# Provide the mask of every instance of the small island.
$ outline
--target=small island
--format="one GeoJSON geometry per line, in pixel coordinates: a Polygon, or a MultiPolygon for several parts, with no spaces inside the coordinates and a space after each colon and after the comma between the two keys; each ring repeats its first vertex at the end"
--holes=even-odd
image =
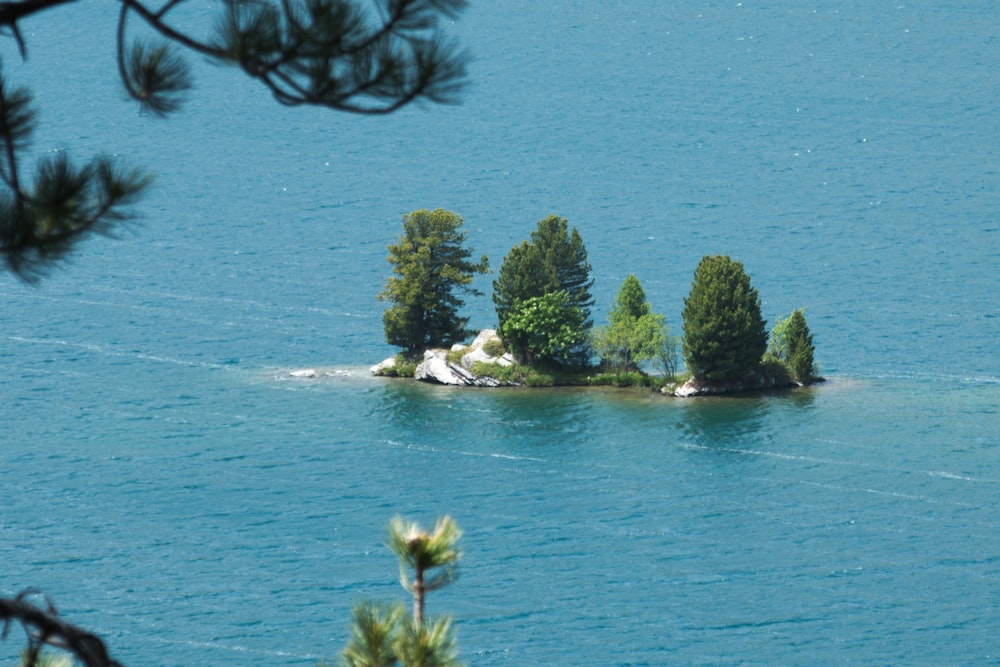
{"type": "Polygon", "coordinates": [[[467,320],[457,313],[464,304],[457,292],[483,296],[471,286],[473,276],[490,270],[486,255],[474,263],[458,214],[438,209],[415,211],[403,217],[403,233],[388,249],[393,272],[379,298],[391,304],[382,317],[387,341],[403,351],[371,368],[374,375],[409,378],[446,385],[485,387],[520,386],[594,386],[645,387],[678,397],[700,396],[801,386],[821,381],[814,359],[813,339],[802,308],[779,320],[768,336],[760,299],[741,263],[725,255],[705,256],[697,267],[683,311],[683,337],[672,336],[663,315],[654,312],[637,277],[631,274],[622,283],[606,325],[594,327],[589,312],[594,303],[587,252],[577,228],[570,229],[566,220],[553,215],[541,220],[528,239],[513,247],[503,261],[492,291],[499,327],[480,330],[471,343],[467,320]],[[678,369],[681,354],[686,371],[678,369]]]}

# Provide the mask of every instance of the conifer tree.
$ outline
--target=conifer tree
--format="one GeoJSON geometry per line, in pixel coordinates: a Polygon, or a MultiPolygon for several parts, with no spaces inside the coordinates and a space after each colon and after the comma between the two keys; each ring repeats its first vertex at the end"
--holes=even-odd
{"type": "Polygon", "coordinates": [[[796,309],[787,318],[779,319],[772,332],[768,347],[768,356],[776,359],[785,364],[792,379],[800,383],[805,384],[813,380],[816,374],[813,339],[804,315],[804,309],[796,309]]]}
{"type": "MultiPolygon", "coordinates": [[[[213,32],[206,39],[186,30],[181,19],[183,0],[118,0],[119,18],[116,36],[118,73],[126,93],[146,111],[162,117],[178,109],[192,81],[182,50],[237,69],[260,82],[283,106],[314,105],[351,113],[387,114],[419,98],[441,103],[453,101],[463,81],[465,58],[437,29],[442,19],[454,17],[464,8],[468,0],[376,0],[371,11],[363,0],[262,0],[221,3],[213,32]],[[159,35],[160,41],[130,40],[130,20],[159,35]]],[[[98,157],[79,167],[62,154],[40,158],[33,178],[25,169],[36,160],[28,151],[36,114],[28,88],[10,85],[0,67],[0,254],[9,269],[26,281],[37,279],[44,268],[64,257],[76,242],[92,233],[110,233],[134,215],[133,205],[150,179],[146,174],[106,157],[98,157]]],[[[18,0],[0,3],[0,30],[15,41],[23,58],[28,52],[21,23],[34,15],[80,0],[18,0]]]]}
{"type": "Polygon", "coordinates": [[[584,361],[588,354],[586,344],[587,334],[592,326],[590,310],[594,302],[590,292],[593,282],[589,275],[591,268],[581,236],[575,227],[570,231],[566,219],[551,215],[539,222],[529,241],[525,241],[513,248],[504,259],[497,278],[493,284],[493,298],[496,309],[500,334],[515,349],[526,349],[526,341],[517,339],[519,333],[506,327],[508,319],[525,301],[561,291],[565,292],[567,303],[579,316],[580,336],[575,336],[577,343],[561,351],[560,361],[584,361]]]}
{"type": "Polygon", "coordinates": [[[403,216],[403,231],[396,244],[390,245],[388,261],[393,265],[393,274],[378,297],[393,304],[385,312],[383,318],[387,343],[404,348],[411,354],[433,347],[446,347],[467,337],[468,318],[458,316],[458,311],[464,303],[455,293],[458,289],[477,295],[482,294],[470,287],[474,274],[488,272],[488,259],[484,254],[478,262],[469,261],[474,250],[465,246],[466,234],[461,230],[462,218],[453,212],[437,209],[433,211],[419,210],[403,216]]]}
{"type": "Polygon", "coordinates": [[[758,365],[767,347],[766,324],[761,315],[760,298],[756,289],[752,287],[741,263],[726,256],[705,256],[695,271],[690,294],[685,301],[683,313],[683,354],[688,369],[695,378],[711,381],[741,380],[758,365]]]}
{"type": "MultiPolygon", "coordinates": [[[[396,515],[389,524],[387,544],[399,560],[401,584],[413,595],[413,615],[407,615],[401,604],[381,604],[365,602],[354,605],[350,640],[340,656],[340,664],[351,667],[460,667],[451,618],[445,615],[430,619],[424,617],[426,593],[442,588],[455,579],[461,552],[457,544],[462,534],[456,523],[448,516],[438,520],[432,533],[427,533],[417,524],[396,515]]],[[[318,667],[325,667],[326,662],[320,662],[318,667]]]]}

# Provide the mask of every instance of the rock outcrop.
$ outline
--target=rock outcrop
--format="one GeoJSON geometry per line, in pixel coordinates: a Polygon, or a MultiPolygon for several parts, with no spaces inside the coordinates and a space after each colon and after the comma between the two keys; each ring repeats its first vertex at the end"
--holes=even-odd
{"type": "MultiPolygon", "coordinates": [[[[414,377],[420,381],[453,386],[469,386],[496,387],[508,384],[500,380],[486,376],[478,376],[473,372],[476,362],[495,363],[505,366],[511,366],[514,362],[512,355],[493,356],[484,349],[490,341],[495,341],[499,347],[500,341],[495,330],[487,329],[480,332],[474,341],[469,346],[457,344],[449,351],[441,349],[432,349],[424,352],[424,361],[417,366],[414,377]],[[458,363],[448,360],[455,358],[458,352],[462,352],[458,363]]],[[[371,368],[372,374],[380,374],[386,369],[395,366],[395,358],[390,358],[371,368]]]]}

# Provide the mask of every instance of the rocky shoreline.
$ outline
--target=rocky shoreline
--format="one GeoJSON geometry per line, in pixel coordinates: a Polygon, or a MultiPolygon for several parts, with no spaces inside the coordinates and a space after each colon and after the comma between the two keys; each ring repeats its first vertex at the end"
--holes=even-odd
{"type": "MultiPolygon", "coordinates": [[[[470,386],[485,387],[518,386],[489,376],[478,376],[472,372],[477,362],[494,363],[508,367],[515,363],[513,356],[508,353],[498,356],[492,356],[484,348],[493,340],[498,346],[502,344],[495,330],[483,329],[470,345],[456,344],[450,350],[438,349],[431,349],[424,352],[424,359],[417,367],[414,378],[421,381],[452,386],[470,386]],[[456,357],[461,352],[458,363],[450,360],[456,357]]],[[[379,375],[396,364],[395,357],[391,357],[370,368],[372,374],[379,375]]]]}
{"type": "MultiPolygon", "coordinates": [[[[455,344],[450,350],[434,349],[425,351],[423,360],[417,367],[413,377],[419,381],[450,386],[495,387],[520,385],[488,376],[476,375],[473,370],[477,362],[494,363],[507,367],[517,363],[509,352],[499,356],[490,355],[485,349],[491,341],[495,341],[496,347],[500,347],[501,342],[495,330],[485,328],[470,345],[455,344]]],[[[805,386],[798,382],[759,371],[742,380],[720,383],[711,383],[691,378],[681,385],[664,387],[663,394],[680,398],[713,396],[791,388],[805,386]]],[[[383,375],[397,364],[394,356],[370,368],[372,375],[383,375]]],[[[821,382],[823,378],[817,378],[815,382],[821,382]]]]}

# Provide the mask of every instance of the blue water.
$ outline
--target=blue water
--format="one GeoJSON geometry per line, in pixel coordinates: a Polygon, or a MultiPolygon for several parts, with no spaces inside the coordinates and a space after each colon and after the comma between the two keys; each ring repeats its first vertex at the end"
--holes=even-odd
{"type": "MultiPolygon", "coordinates": [[[[382,543],[382,528],[397,511],[426,523],[450,512],[465,530],[462,577],[430,600],[429,612],[455,615],[462,656],[474,665],[983,664],[1000,661],[1000,357],[995,350],[1000,334],[1000,158],[1000,10],[994,2],[890,3],[754,2],[479,3],[448,29],[474,52],[462,106],[415,108],[381,119],[281,107],[239,74],[196,62],[197,90],[183,112],[167,122],[145,117],[123,100],[113,75],[114,6],[96,0],[54,10],[24,25],[31,60],[20,64],[8,39],[0,50],[9,76],[34,86],[42,111],[36,151],[117,152],[157,174],[140,223],[115,240],[94,239],[36,288],[0,276],[0,490],[0,594],[39,587],[69,619],[99,632],[125,665],[227,664],[310,665],[342,648],[352,601],[400,596],[394,559],[382,543]],[[804,305],[828,384],[790,394],[682,402],[644,393],[597,391],[464,391],[370,378],[366,367],[394,352],[383,343],[378,292],[389,270],[385,255],[406,211],[440,206],[462,214],[474,248],[499,262],[546,215],[557,212],[578,227],[590,251],[600,321],[625,276],[633,271],[676,332],[694,268],[703,254],[728,253],[745,263],[770,321],[804,305]],[[287,377],[297,367],[332,373],[314,382],[287,377]]],[[[494,323],[486,296],[466,305],[475,327],[494,323]]],[[[21,639],[16,633],[0,646],[0,662],[12,663],[21,639]]],[[[191,7],[191,25],[205,25],[210,9],[191,7]]]]}

